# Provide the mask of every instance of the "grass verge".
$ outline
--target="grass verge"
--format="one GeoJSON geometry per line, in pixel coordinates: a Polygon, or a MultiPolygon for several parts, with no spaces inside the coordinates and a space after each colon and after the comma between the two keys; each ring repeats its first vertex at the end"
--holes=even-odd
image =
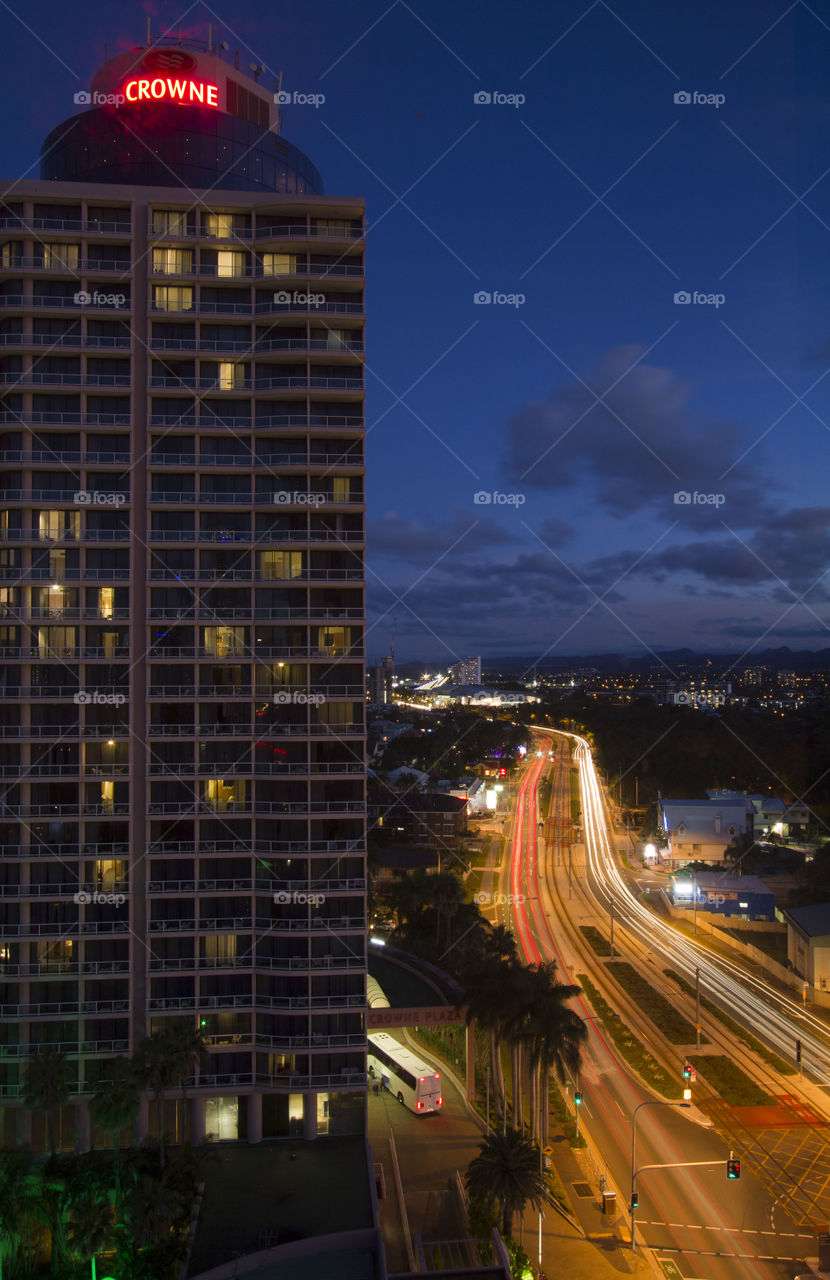
{"type": "Polygon", "coordinates": [[[604,936],[595,926],[580,926],[580,930],[588,943],[596,955],[600,957],[606,957],[610,956],[611,952],[610,942],[604,936]]]}
{"type": "Polygon", "coordinates": [[[608,1003],[585,974],[577,974],[577,979],[597,1014],[605,1020],[605,1029],[626,1062],[663,1097],[674,1100],[682,1098],[682,1087],[680,1081],[669,1074],[623,1022],[616,1016],[608,1003]]]}
{"type": "MultiPolygon", "coordinates": [[[[737,1022],[706,997],[701,996],[701,1007],[715,1017],[753,1052],[779,1073],[787,1076],[796,1074],[796,1069],[767,1047],[737,1022]]],[[[667,969],[663,972],[689,995],[694,996],[695,988],[673,969],[667,969]]]]}
{"type": "Polygon", "coordinates": [[[674,1006],[628,963],[617,961],[608,964],[606,968],[649,1018],[659,1029],[671,1043],[686,1045],[696,1042],[696,1029],[674,1006]]]}
{"type": "Polygon", "coordinates": [[[551,1077],[549,1081],[549,1107],[570,1146],[574,1148],[583,1148],[587,1146],[586,1141],[582,1134],[577,1135],[576,1130],[575,1120],[567,1108],[560,1088],[556,1081],[551,1077]]]}
{"type": "Polygon", "coordinates": [[[769,1104],[773,1099],[727,1057],[723,1055],[693,1055],[689,1060],[715,1091],[729,1104],[735,1106],[759,1106],[769,1104]]]}

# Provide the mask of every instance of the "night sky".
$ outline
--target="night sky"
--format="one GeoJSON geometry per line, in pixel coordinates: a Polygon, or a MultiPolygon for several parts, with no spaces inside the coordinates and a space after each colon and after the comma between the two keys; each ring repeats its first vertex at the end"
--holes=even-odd
{"type": "Polygon", "coordinates": [[[324,104],[286,107],[283,133],[315,161],[329,193],[366,197],[369,223],[367,332],[370,655],[387,651],[397,617],[397,658],[450,661],[471,653],[558,656],[619,650],[633,655],[678,646],[750,656],[767,647],[821,648],[829,645],[830,433],[830,2],[559,0],[498,4],[457,0],[215,4],[2,4],[3,177],[37,177],[41,138],[67,115],[105,56],[141,43],[148,12],[154,27],[205,38],[208,22],[242,59],[282,73],[284,91],[326,95],[324,104]]]}

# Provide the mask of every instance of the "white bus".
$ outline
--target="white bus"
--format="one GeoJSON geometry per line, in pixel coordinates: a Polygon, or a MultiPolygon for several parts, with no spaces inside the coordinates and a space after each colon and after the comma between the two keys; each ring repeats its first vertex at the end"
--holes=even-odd
{"type": "Polygon", "coordinates": [[[443,1107],[440,1074],[429,1065],[421,1060],[407,1047],[383,1031],[368,1035],[368,1070],[370,1077],[378,1079],[383,1087],[396,1095],[399,1102],[419,1115],[437,1112],[443,1107]]]}

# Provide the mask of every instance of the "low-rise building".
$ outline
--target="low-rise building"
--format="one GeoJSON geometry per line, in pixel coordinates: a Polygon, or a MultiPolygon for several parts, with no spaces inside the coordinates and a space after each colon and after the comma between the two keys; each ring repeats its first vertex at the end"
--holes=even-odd
{"type": "Polygon", "coordinates": [[[799,836],[811,818],[808,806],[800,802],[788,803],[779,798],[733,790],[713,789],[706,792],[712,801],[722,802],[726,800],[741,800],[745,802],[747,815],[750,821],[747,829],[757,838],[766,835],[799,836]]]}
{"type": "Polygon", "coordinates": [[[467,830],[467,805],[465,800],[451,795],[425,794],[411,791],[399,796],[383,788],[370,794],[368,800],[369,831],[392,839],[410,840],[416,843],[438,843],[444,846],[453,845],[465,835],[467,830]]]}
{"type": "Polygon", "coordinates": [[[749,921],[772,921],[775,917],[775,895],[761,878],[754,876],[726,876],[721,873],[698,872],[694,877],[674,875],[670,877],[670,895],[674,906],[683,909],[694,909],[696,893],[697,910],[725,917],[734,917],[749,921]]]}
{"type": "Polygon", "coordinates": [[[787,927],[788,949],[788,960],[794,971],[808,983],[819,990],[827,992],[830,981],[830,902],[816,905],[785,909],[782,914],[787,927]]]}
{"type": "Polygon", "coordinates": [[[727,859],[729,846],[749,829],[745,798],[708,800],[665,799],[661,797],[658,801],[659,822],[668,842],[667,848],[662,851],[662,857],[675,865],[696,861],[722,863],[727,859]]]}

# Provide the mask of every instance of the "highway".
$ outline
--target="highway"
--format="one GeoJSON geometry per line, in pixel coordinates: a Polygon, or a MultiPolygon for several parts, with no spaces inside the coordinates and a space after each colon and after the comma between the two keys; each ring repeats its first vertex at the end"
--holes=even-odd
{"type": "MultiPolygon", "coordinates": [[[[651,1105],[640,1111],[637,1123],[637,1166],[714,1160],[712,1167],[660,1169],[639,1174],[638,1240],[646,1242],[669,1266],[666,1274],[704,1280],[788,1280],[801,1269],[805,1255],[815,1252],[815,1235],[796,1225],[745,1168],[741,1180],[726,1182],[725,1168],[728,1152],[717,1133],[692,1122],[676,1107],[651,1105]]],[[[546,756],[531,758],[519,785],[513,837],[506,855],[512,922],[521,955],[530,965],[544,958],[556,959],[563,982],[584,967],[561,915],[569,910],[562,834],[548,846],[539,836],[536,819],[537,789],[550,764],[546,756]]],[[[621,1065],[598,1023],[591,1021],[580,1080],[583,1102],[580,1116],[605,1164],[601,1171],[617,1186],[622,1213],[626,1212],[631,1178],[631,1118],[636,1105],[657,1098],[621,1065]]],[[[576,756],[579,764],[590,873],[600,894],[612,883],[621,913],[629,911],[653,937],[656,919],[632,899],[622,877],[617,877],[601,794],[587,744],[577,738],[576,756]]],[[[569,765],[556,759],[553,805],[569,810],[569,765]]],[[[575,1003],[583,1018],[594,1013],[581,996],[575,1003]]],[[[664,939],[673,967],[680,967],[676,953],[664,939]]],[[[560,737],[553,748],[557,757],[565,754],[560,737]]],[[[579,889],[587,877],[582,869],[579,889]]]]}
{"type": "Polygon", "coordinates": [[[769,983],[753,975],[747,967],[722,958],[713,959],[711,951],[681,936],[636,899],[620,872],[614,855],[606,807],[588,743],[582,738],[574,737],[576,762],[579,768],[582,811],[591,888],[606,911],[613,897],[616,913],[628,928],[693,983],[696,967],[700,968],[702,994],[709,995],[786,1060],[792,1062],[796,1039],[801,1039],[805,1074],[822,1085],[830,1085],[830,1050],[825,1023],[803,1007],[797,999],[778,992],[769,983]]]}

